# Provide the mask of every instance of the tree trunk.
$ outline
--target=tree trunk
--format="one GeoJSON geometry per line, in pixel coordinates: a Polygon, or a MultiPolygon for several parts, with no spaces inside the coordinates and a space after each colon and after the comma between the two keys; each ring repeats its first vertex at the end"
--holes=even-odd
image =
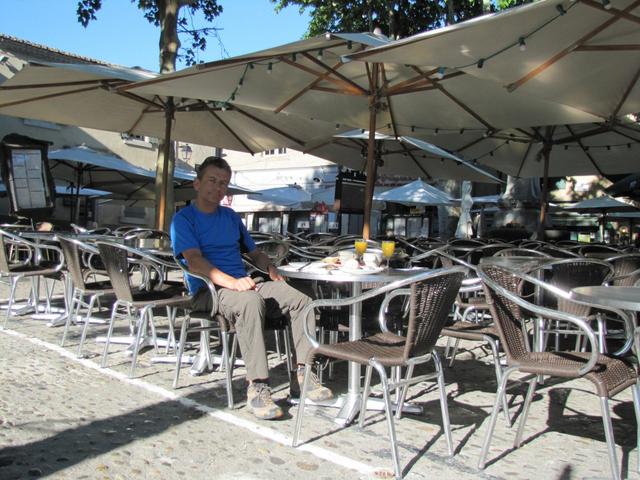
{"type": "MultiPolygon", "coordinates": [[[[168,99],[165,114],[166,120],[165,137],[159,146],[156,168],[156,180],[155,189],[158,202],[156,209],[156,228],[168,231],[175,207],[173,184],[173,180],[175,165],[175,149],[171,141],[171,124],[173,117],[173,99],[168,99]]],[[[158,0],[161,32],[159,45],[160,55],[160,73],[167,73],[175,71],[178,50],[180,45],[177,28],[178,17],[180,8],[189,2],[182,0],[158,0]]]]}
{"type": "Polygon", "coordinates": [[[447,24],[452,25],[455,21],[455,9],[454,0],[447,0],[447,24]]]}

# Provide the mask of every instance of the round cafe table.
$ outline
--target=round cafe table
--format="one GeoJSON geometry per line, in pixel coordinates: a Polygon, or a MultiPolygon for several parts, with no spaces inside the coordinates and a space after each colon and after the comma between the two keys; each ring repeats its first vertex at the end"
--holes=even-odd
{"type": "MultiPolygon", "coordinates": [[[[640,311],[640,287],[612,286],[588,286],[586,287],[579,287],[572,289],[571,294],[572,298],[578,301],[600,306],[620,309],[629,312],[636,312],[640,311]]],[[[640,330],[633,320],[631,331],[627,331],[628,336],[627,341],[620,351],[616,352],[617,355],[627,352],[633,344],[637,355],[640,361],[640,330]]],[[[634,319],[635,315],[630,317],[634,319]]]]}
{"type": "MultiPolygon", "coordinates": [[[[351,273],[338,269],[316,268],[313,262],[299,266],[286,265],[278,268],[278,272],[285,277],[313,281],[323,281],[331,283],[344,284],[349,287],[350,295],[354,297],[360,295],[364,284],[371,283],[388,283],[403,279],[427,270],[426,268],[413,268],[399,269],[387,268],[375,273],[351,273]]],[[[322,405],[340,408],[335,421],[340,424],[348,424],[355,418],[360,409],[361,377],[361,368],[359,364],[354,362],[349,362],[348,373],[348,390],[346,394],[339,397],[330,404],[324,403],[322,405]]],[[[354,341],[362,338],[362,306],[360,302],[349,306],[349,340],[354,341]]],[[[379,408],[370,400],[367,404],[367,408],[375,409],[379,408]]],[[[410,406],[403,406],[404,411],[409,411],[410,406]]]]}

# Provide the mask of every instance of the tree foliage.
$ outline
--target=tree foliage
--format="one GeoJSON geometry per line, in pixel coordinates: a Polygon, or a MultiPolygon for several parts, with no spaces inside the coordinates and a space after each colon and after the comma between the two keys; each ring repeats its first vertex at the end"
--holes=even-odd
{"type": "Polygon", "coordinates": [[[276,12],[291,6],[298,6],[300,13],[310,10],[311,20],[306,36],[313,36],[328,32],[372,32],[378,26],[389,38],[403,38],[424,31],[463,21],[499,8],[505,8],[526,2],[531,0],[498,0],[494,2],[487,0],[360,0],[271,0],[276,6],[276,12]]]}
{"type": "MultiPolygon", "coordinates": [[[[208,36],[217,34],[214,27],[194,28],[193,18],[196,13],[200,13],[204,18],[206,22],[211,22],[222,13],[222,6],[217,4],[217,0],[131,0],[143,13],[145,19],[154,25],[160,27],[161,33],[159,45],[160,49],[160,71],[166,72],[175,70],[176,59],[180,56],[187,66],[196,63],[198,52],[206,49],[208,36]],[[188,37],[189,41],[187,46],[181,48],[180,35],[188,37]]],[[[79,0],[77,4],[77,19],[85,28],[92,21],[97,19],[97,14],[102,6],[102,0],[79,0]]]]}

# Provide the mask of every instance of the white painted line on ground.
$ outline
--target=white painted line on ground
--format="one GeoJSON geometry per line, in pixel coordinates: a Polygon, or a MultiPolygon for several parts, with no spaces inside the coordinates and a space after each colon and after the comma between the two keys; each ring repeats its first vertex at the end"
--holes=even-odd
{"type": "MultiPolygon", "coordinates": [[[[210,416],[243,429],[248,430],[262,437],[289,447],[292,443],[292,437],[281,433],[257,423],[238,417],[227,411],[220,410],[200,403],[188,398],[182,397],[169,390],[135,378],[131,379],[127,375],[108,368],[102,368],[96,363],[90,360],[82,358],[77,358],[75,354],[58,345],[47,342],[10,329],[0,329],[3,333],[26,340],[34,344],[55,352],[69,360],[76,362],[87,368],[92,369],[99,373],[140,388],[164,398],[176,401],[188,408],[194,408],[210,416]]],[[[307,452],[321,459],[349,469],[357,471],[363,474],[370,475],[385,469],[381,468],[376,468],[358,461],[314,445],[304,444],[295,448],[298,450],[307,452]]]]}

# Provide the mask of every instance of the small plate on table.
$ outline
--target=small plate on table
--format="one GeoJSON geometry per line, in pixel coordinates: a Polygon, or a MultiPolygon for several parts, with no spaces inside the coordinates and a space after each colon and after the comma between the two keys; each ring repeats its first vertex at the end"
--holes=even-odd
{"type": "Polygon", "coordinates": [[[377,267],[363,266],[356,268],[349,268],[343,266],[334,271],[337,273],[344,273],[354,275],[360,275],[375,274],[384,271],[386,267],[381,266],[377,267]]]}

